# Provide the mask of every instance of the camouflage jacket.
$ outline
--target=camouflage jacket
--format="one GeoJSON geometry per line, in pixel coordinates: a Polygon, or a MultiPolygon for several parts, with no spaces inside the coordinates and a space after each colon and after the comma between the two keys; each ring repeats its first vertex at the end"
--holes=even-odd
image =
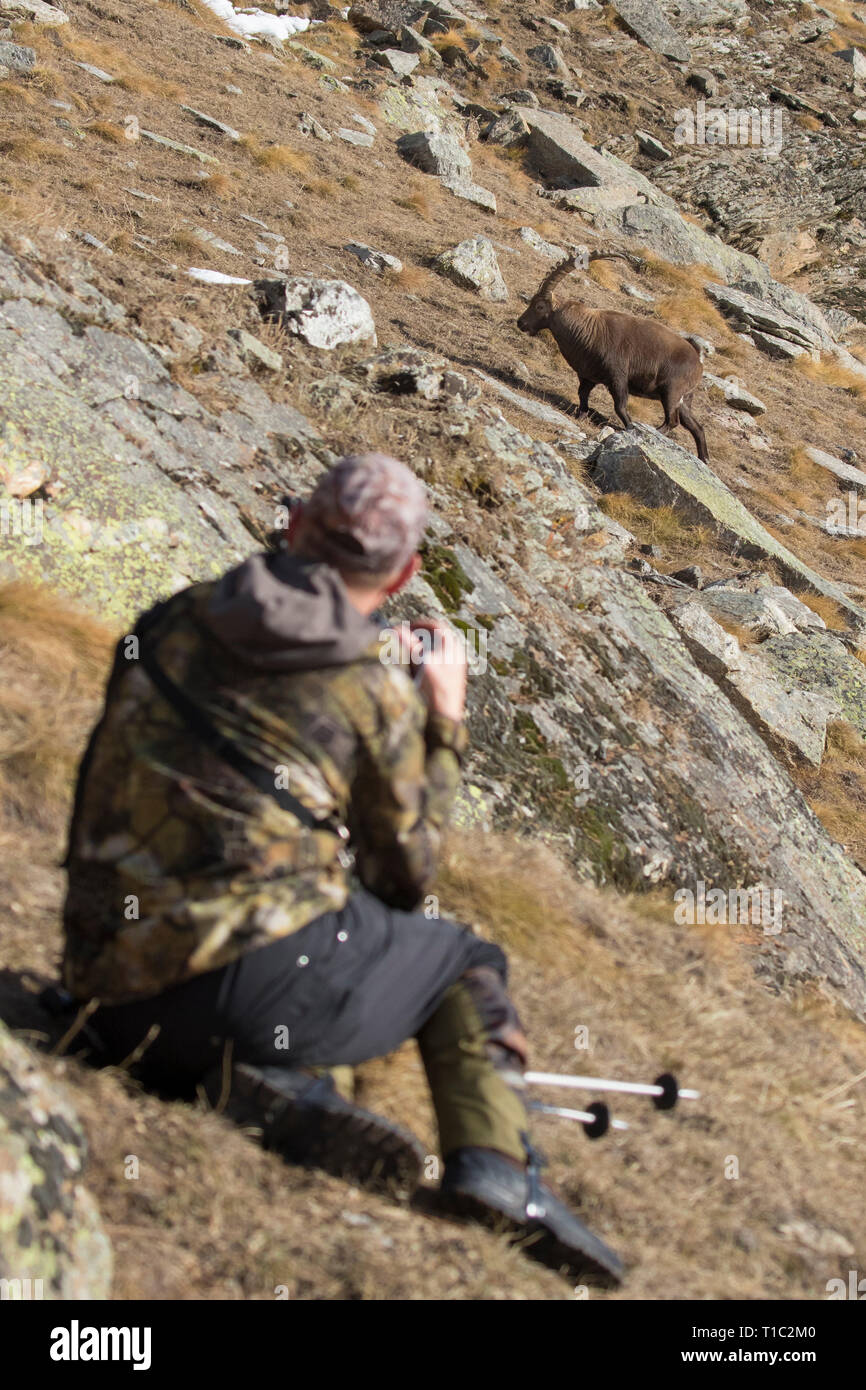
{"type": "Polygon", "coordinates": [[[146,643],[164,672],[200,707],[213,725],[317,816],[331,816],[349,827],[357,879],[392,907],[416,907],[433,875],[441,835],[459,778],[465,731],[453,721],[430,715],[404,668],[381,661],[380,625],[353,608],[336,571],[282,554],[256,556],[217,582],[191,586],[145,619],[145,631],[120,641],[102,715],[82,763],[69,837],[64,981],[75,996],[111,1003],[147,996],[296,930],[323,912],[341,907],[354,886],[337,836],[329,829],[310,829],[202,742],[154,686],[138,658],[146,643]]]}

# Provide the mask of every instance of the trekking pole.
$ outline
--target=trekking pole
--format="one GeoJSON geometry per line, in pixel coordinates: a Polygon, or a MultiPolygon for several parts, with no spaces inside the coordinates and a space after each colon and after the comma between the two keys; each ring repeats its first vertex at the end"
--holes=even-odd
{"type": "Polygon", "coordinates": [[[680,1099],[699,1099],[700,1091],[679,1088],[676,1077],[670,1073],[659,1075],[653,1084],[636,1083],[590,1077],[537,1072],[525,1072],[521,1078],[524,1085],[546,1085],[585,1090],[597,1090],[650,1096],[656,1108],[663,1110],[674,1108],[680,1099]]]}
{"type": "Polygon", "coordinates": [[[622,1131],[628,1130],[629,1126],[626,1122],[610,1118],[609,1109],[605,1104],[597,1102],[590,1106],[587,1111],[583,1111],[549,1105],[533,1101],[527,1104],[527,1109],[564,1118],[576,1120],[584,1126],[584,1131],[590,1139],[600,1138],[611,1128],[622,1131]]]}

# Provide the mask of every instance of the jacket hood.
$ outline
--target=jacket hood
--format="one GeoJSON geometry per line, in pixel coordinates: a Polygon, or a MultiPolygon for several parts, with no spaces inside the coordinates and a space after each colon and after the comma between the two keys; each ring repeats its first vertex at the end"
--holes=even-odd
{"type": "Polygon", "coordinates": [[[364,615],[352,604],[339,573],[323,563],[300,559],[284,552],[257,554],[223,576],[214,586],[200,613],[201,621],[227,649],[248,665],[262,670],[291,672],[347,664],[369,653],[381,630],[381,621],[364,615]]]}

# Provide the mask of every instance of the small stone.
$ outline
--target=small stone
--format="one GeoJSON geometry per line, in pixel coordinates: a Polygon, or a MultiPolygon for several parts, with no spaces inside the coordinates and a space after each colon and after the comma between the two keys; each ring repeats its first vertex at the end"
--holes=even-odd
{"type": "Polygon", "coordinates": [[[555,261],[561,260],[565,254],[565,249],[544,239],[532,227],[521,227],[518,233],[522,240],[538,253],[548,259],[555,261]]]}
{"type": "Polygon", "coordinates": [[[373,122],[365,116],[357,112],[352,112],[352,120],[363,130],[374,137],[377,133],[377,128],[373,122]]]}
{"type": "Polygon", "coordinates": [[[327,130],[311,113],[303,112],[299,118],[299,130],[304,135],[313,137],[325,142],[329,142],[333,139],[327,130]]]}
{"type": "Polygon", "coordinates": [[[336,133],[339,138],[345,142],[357,147],[366,148],[371,148],[374,143],[374,137],[365,132],[346,128],[339,128],[336,133]]]}
{"type": "Polygon", "coordinates": [[[540,105],[537,95],[527,88],[508,91],[499,95],[496,99],[500,103],[518,106],[529,106],[537,109],[540,105]]]}
{"type": "Polygon", "coordinates": [[[214,156],[190,146],[172,140],[159,134],[142,128],[140,132],[140,136],[171,150],[194,158],[203,163],[218,164],[219,160],[214,156]]]}
{"type": "Polygon", "coordinates": [[[226,254],[241,256],[243,253],[228,242],[222,239],[206,228],[197,228],[193,234],[199,241],[207,245],[216,251],[226,254]]]}
{"type": "Polygon", "coordinates": [[[635,134],[639,147],[645,155],[657,161],[662,161],[672,158],[672,153],[663,144],[648,132],[637,130],[635,134]]]}
{"type": "Polygon", "coordinates": [[[712,98],[718,94],[719,84],[714,74],[708,68],[695,68],[688,76],[686,80],[687,84],[705,96],[712,98]]]}
{"type": "Polygon", "coordinates": [[[33,71],[36,60],[36,53],[33,48],[10,42],[0,41],[0,77],[6,77],[14,75],[26,75],[33,71]]]}
{"type": "Polygon", "coordinates": [[[241,137],[238,131],[217,119],[201,111],[182,104],[181,109],[194,117],[197,122],[224,135],[233,142],[238,142],[241,137]]]}
{"type": "Polygon", "coordinates": [[[671,578],[698,590],[702,588],[703,574],[701,569],[698,565],[693,565],[679,570],[671,574],[671,578]]]}
{"type": "Polygon", "coordinates": [[[381,66],[389,68],[395,74],[402,77],[410,77],[418,66],[421,60],[418,54],[397,49],[388,49],[380,50],[372,55],[375,62],[381,66]]]}
{"type": "Polygon", "coordinates": [[[237,346],[239,355],[248,366],[259,366],[269,371],[276,372],[283,370],[284,360],[280,354],[243,329],[230,329],[228,336],[233,339],[237,346]]]}
{"type": "Polygon", "coordinates": [[[110,84],[114,82],[115,78],[104,70],[91,64],[84,62],[76,62],[75,65],[95,78],[105,84],[110,84]]]}
{"type": "Polygon", "coordinates": [[[853,47],[837,51],[834,56],[849,65],[852,70],[854,78],[860,80],[866,77],[866,54],[859,48],[853,47]]]}
{"type": "Polygon", "coordinates": [[[529,126],[517,110],[509,110],[497,118],[487,130],[484,137],[486,142],[508,148],[525,143],[529,135],[529,126]]]}
{"type": "Polygon", "coordinates": [[[377,251],[362,243],[350,242],[345,244],[344,249],[354,256],[368,268],[378,273],[383,273],[387,268],[398,273],[403,267],[403,263],[396,257],[383,252],[377,251]]]}
{"type": "Polygon", "coordinates": [[[557,46],[553,44],[540,44],[528,50],[527,55],[536,63],[557,75],[564,77],[571,77],[570,70],[562,54],[557,46]]]}

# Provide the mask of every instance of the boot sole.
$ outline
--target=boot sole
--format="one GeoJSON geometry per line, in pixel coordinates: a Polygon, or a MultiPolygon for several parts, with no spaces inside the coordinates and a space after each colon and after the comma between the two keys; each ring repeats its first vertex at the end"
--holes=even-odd
{"type": "Polygon", "coordinates": [[[566,1269],[571,1277],[584,1278],[597,1285],[613,1288],[621,1284],[625,1271],[619,1257],[586,1228],[585,1232],[588,1249],[581,1250],[559,1238],[541,1223],[520,1223],[468,1191],[456,1189],[440,1195],[440,1203],[448,1213],[479,1224],[507,1236],[512,1244],[518,1244],[527,1256],[558,1272],[566,1269]]]}
{"type": "Polygon", "coordinates": [[[240,1125],[253,1125],[261,1130],[263,1147],[278,1153],[287,1163],[319,1170],[389,1196],[408,1199],[419,1185],[425,1156],[420,1144],[410,1132],[373,1113],[348,1105],[327,1092],[312,1099],[294,1098],[263,1079],[254,1069],[240,1065],[233,1069],[231,1096],[224,1112],[240,1125]]]}

